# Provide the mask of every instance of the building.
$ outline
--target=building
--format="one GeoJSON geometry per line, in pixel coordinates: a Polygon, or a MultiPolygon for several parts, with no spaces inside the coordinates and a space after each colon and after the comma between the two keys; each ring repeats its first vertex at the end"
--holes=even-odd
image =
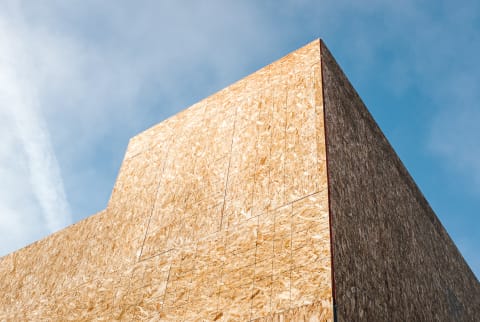
{"type": "Polygon", "coordinates": [[[316,40],[131,139],[107,208],[103,211],[1,259],[0,264],[0,320],[60,320],[271,321],[473,321],[480,316],[480,287],[479,283],[323,42],[316,40]]]}

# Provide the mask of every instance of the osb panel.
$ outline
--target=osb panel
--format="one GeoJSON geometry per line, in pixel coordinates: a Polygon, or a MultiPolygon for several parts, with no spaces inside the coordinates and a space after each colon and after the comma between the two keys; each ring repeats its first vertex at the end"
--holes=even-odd
{"type": "Polygon", "coordinates": [[[0,266],[3,297],[0,301],[0,320],[101,320],[230,321],[264,319],[270,321],[312,319],[328,321],[333,319],[330,241],[325,146],[319,41],[315,41],[215,94],[131,139],[107,209],[44,240],[3,258],[0,266]]]}
{"type": "Polygon", "coordinates": [[[357,94],[324,45],[322,43],[322,62],[327,138],[329,184],[333,233],[334,277],[338,321],[477,321],[480,316],[480,285],[477,280],[408,173],[357,94]]]}
{"type": "Polygon", "coordinates": [[[320,301],[317,303],[298,307],[288,310],[276,313],[274,313],[264,317],[252,320],[256,322],[285,322],[289,321],[302,322],[312,322],[331,321],[331,309],[328,307],[332,305],[329,301],[325,302],[320,301]]]}

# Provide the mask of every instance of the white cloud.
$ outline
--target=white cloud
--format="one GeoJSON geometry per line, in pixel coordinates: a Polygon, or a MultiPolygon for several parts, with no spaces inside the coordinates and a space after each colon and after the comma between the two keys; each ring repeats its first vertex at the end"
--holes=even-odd
{"type": "Polygon", "coordinates": [[[37,102],[36,83],[29,81],[36,78],[31,73],[33,69],[18,33],[5,20],[0,20],[0,108],[2,135],[2,147],[0,155],[1,182],[0,191],[0,216],[2,234],[0,244],[2,244],[0,251],[5,252],[11,251],[20,245],[30,242],[42,235],[48,234],[64,227],[71,222],[69,206],[66,198],[58,165],[50,140],[48,131],[41,116],[37,102]]]}

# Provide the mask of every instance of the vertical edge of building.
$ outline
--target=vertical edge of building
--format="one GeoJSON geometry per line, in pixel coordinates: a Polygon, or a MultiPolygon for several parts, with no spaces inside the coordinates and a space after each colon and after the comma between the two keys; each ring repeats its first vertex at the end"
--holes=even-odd
{"type": "Polygon", "coordinates": [[[321,52],[324,104],[326,121],[327,167],[329,182],[330,206],[332,231],[334,276],[334,295],[338,321],[369,320],[395,321],[400,320],[434,321],[438,320],[472,321],[480,316],[480,287],[478,281],[434,213],[352,86],[322,41],[321,52]]]}

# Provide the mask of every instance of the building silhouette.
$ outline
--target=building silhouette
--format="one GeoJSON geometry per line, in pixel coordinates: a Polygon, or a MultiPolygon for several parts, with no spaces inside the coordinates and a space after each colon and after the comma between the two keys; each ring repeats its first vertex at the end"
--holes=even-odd
{"type": "Polygon", "coordinates": [[[126,320],[133,321],[472,321],[480,319],[480,285],[418,188],[322,41],[315,41],[267,66],[131,139],[107,208],[103,211],[33,244],[0,259],[0,321],[126,320]]]}

